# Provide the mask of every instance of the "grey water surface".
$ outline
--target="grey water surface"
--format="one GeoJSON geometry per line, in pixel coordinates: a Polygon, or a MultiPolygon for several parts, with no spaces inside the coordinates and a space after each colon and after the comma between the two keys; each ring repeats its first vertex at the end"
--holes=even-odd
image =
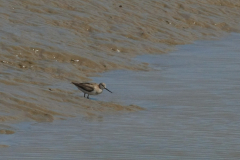
{"type": "Polygon", "coordinates": [[[52,123],[38,123],[25,127],[22,125],[16,133],[0,140],[10,147],[0,149],[0,154],[2,159],[120,159],[152,160],[167,159],[240,159],[240,153],[240,71],[240,34],[231,34],[230,36],[218,41],[202,41],[189,45],[178,46],[176,51],[168,54],[136,57],[137,60],[149,63],[153,70],[147,72],[143,71],[136,72],[132,71],[113,71],[102,74],[102,77],[96,77],[92,79],[96,82],[105,82],[113,94],[106,91],[97,97],[91,97],[96,100],[110,101],[127,105],[134,104],[145,108],[145,110],[136,112],[124,113],[117,113],[113,115],[104,116],[94,120],[89,120],[81,118],[70,118],[66,120],[59,120],[52,123]]]}

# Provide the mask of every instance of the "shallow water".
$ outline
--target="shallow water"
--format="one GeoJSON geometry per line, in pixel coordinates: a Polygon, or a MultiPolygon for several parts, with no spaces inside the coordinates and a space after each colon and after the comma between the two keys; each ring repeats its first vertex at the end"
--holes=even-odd
{"type": "Polygon", "coordinates": [[[240,86],[240,58],[239,54],[240,48],[239,44],[240,40],[240,35],[236,34],[230,36],[220,41],[207,41],[199,42],[189,45],[179,46],[177,51],[167,54],[155,56],[139,56],[136,60],[150,63],[154,70],[148,72],[114,71],[105,73],[100,77],[94,78],[94,81],[101,81],[106,82],[109,89],[115,93],[111,94],[106,91],[97,97],[91,97],[96,101],[100,100],[111,101],[126,104],[135,104],[145,108],[147,110],[136,112],[122,113],[100,116],[91,119],[79,118],[73,118],[65,120],[60,120],[49,123],[42,123],[15,125],[18,129],[16,134],[1,137],[2,144],[9,145],[9,147],[0,149],[1,158],[8,159],[120,159],[239,159],[240,142],[239,138],[240,130],[240,110],[239,106],[240,86]]]}
{"type": "Polygon", "coordinates": [[[170,0],[166,1],[152,0],[145,1],[133,0],[129,1],[125,0],[69,0],[65,1],[47,0],[26,0],[22,1],[12,0],[1,0],[0,7],[0,72],[0,122],[17,122],[34,121],[39,122],[52,121],[60,115],[64,117],[69,116],[75,116],[89,111],[85,108],[93,106],[99,107],[101,103],[92,103],[88,101],[79,101],[76,87],[70,85],[71,81],[89,81],[89,76],[96,76],[96,74],[117,69],[140,70],[146,70],[148,66],[136,62],[132,58],[138,55],[151,54],[162,54],[174,49],[175,45],[186,44],[198,39],[203,39],[216,38],[230,32],[240,32],[240,25],[239,21],[240,13],[240,1],[236,0],[204,0],[200,1],[184,0],[170,0]]]}

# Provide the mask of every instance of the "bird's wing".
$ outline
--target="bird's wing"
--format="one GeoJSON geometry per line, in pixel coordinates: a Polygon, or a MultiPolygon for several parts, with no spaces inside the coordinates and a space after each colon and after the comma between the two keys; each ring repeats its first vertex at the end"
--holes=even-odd
{"type": "Polygon", "coordinates": [[[87,91],[87,92],[91,92],[95,89],[94,88],[91,83],[78,83],[72,82],[73,84],[79,88],[80,88],[87,91]]]}

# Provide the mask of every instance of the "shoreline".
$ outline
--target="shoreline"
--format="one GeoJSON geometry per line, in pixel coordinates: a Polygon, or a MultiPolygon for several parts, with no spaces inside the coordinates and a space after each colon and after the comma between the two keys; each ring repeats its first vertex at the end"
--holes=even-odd
{"type": "MultiPolygon", "coordinates": [[[[48,29],[45,33],[38,33],[33,40],[27,37],[18,37],[18,32],[23,31],[19,28],[16,33],[10,36],[6,34],[2,34],[10,39],[5,42],[1,42],[3,49],[1,63],[2,72],[3,77],[0,79],[1,89],[1,109],[5,114],[0,116],[2,124],[11,122],[16,123],[24,121],[51,122],[56,119],[70,116],[90,116],[96,114],[92,110],[101,114],[108,111],[141,110],[141,107],[124,106],[110,102],[92,101],[87,101],[81,97],[82,93],[72,86],[66,83],[73,81],[89,81],[90,77],[97,76],[104,72],[120,69],[135,70],[149,70],[148,64],[134,61],[133,58],[140,55],[149,54],[162,54],[174,50],[177,45],[189,44],[197,40],[217,39],[232,32],[240,32],[240,25],[237,21],[240,16],[238,12],[240,6],[240,2],[233,3],[224,1],[208,1],[192,3],[184,3],[174,0],[167,2],[158,2],[154,1],[144,4],[140,4],[136,1],[127,2],[125,1],[113,1],[108,4],[99,4],[99,9],[95,9],[90,18],[80,16],[76,13],[69,12],[69,16],[64,17],[59,22],[46,15],[45,19],[39,19],[39,23],[46,25],[48,29]],[[57,34],[64,31],[64,40],[58,41],[62,37],[57,34]],[[70,17],[74,20],[70,22],[64,18],[70,19],[70,17]],[[66,44],[65,48],[57,43],[66,44]],[[88,23],[76,23],[81,20],[88,23]],[[200,8],[193,8],[196,4],[200,8]],[[123,7],[118,7],[120,2],[123,7]],[[45,44],[47,39],[50,44],[45,44]],[[54,33],[52,29],[58,30],[54,33]],[[144,14],[149,14],[145,18],[144,14]],[[144,7],[150,7],[145,10],[144,7]],[[42,34],[45,36],[38,37],[42,34]],[[11,42],[18,43],[15,45],[11,42]]],[[[34,10],[34,4],[29,4],[29,10],[23,16],[28,17],[29,11],[35,16],[43,15],[44,11],[34,10]]],[[[5,10],[9,14],[20,12],[26,6],[27,2],[12,11],[5,10]]],[[[89,6],[83,11],[77,8],[74,10],[88,13],[87,10],[92,10],[96,7],[89,3],[89,6]]],[[[14,24],[20,24],[14,17],[12,20],[14,24]]],[[[55,15],[61,15],[61,11],[56,11],[55,15]]],[[[67,6],[57,6],[63,9],[67,9],[67,6]]],[[[8,27],[9,20],[4,27],[8,27]]],[[[34,28],[31,24],[26,24],[31,27],[34,28]]]]}

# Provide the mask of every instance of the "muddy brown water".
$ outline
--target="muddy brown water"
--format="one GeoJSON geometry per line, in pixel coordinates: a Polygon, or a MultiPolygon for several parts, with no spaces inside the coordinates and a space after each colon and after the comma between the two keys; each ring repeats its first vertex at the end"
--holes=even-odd
{"type": "MultiPolygon", "coordinates": [[[[9,147],[0,149],[1,157],[6,159],[239,159],[240,142],[239,139],[240,110],[239,106],[240,76],[240,49],[239,45],[240,39],[240,34],[230,34],[232,35],[219,41],[205,41],[197,42],[191,45],[179,46],[177,51],[167,54],[155,56],[139,56],[136,60],[150,63],[153,70],[148,72],[144,71],[139,72],[119,70],[105,73],[100,77],[93,78],[94,81],[102,81],[107,83],[108,88],[114,92],[113,94],[105,92],[98,96],[91,98],[95,101],[113,101],[125,105],[135,104],[145,108],[145,110],[136,112],[128,112],[88,118],[78,117],[65,120],[58,120],[51,123],[36,123],[30,125],[26,123],[18,124],[14,127],[19,128],[16,134],[1,136],[1,142],[5,145],[9,145],[9,147]]],[[[78,96],[84,96],[80,92],[78,96]]]]}

